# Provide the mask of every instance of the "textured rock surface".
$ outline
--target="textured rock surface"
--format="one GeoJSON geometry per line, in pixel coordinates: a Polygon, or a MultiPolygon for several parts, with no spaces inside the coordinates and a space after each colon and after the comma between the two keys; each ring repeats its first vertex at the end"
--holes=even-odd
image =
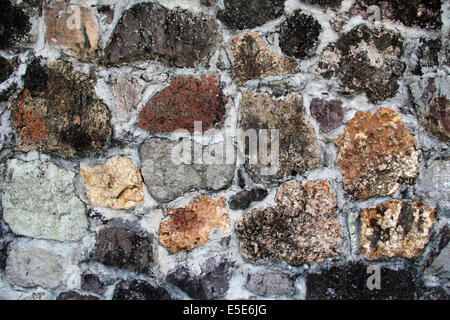
{"type": "Polygon", "coordinates": [[[264,199],[268,194],[267,190],[262,188],[253,188],[255,189],[241,191],[231,197],[228,202],[230,208],[234,210],[246,209],[250,206],[252,202],[260,201],[264,199]]]}
{"type": "Polygon", "coordinates": [[[141,280],[132,279],[130,280],[123,280],[118,283],[115,288],[112,300],[172,300],[173,298],[171,294],[165,288],[151,284],[151,283],[141,280]]]}
{"type": "Polygon", "coordinates": [[[246,288],[250,291],[258,295],[263,296],[271,297],[280,296],[290,296],[294,294],[295,290],[294,282],[290,275],[272,272],[268,272],[266,273],[253,273],[248,276],[247,281],[246,288]]]}
{"type": "Polygon", "coordinates": [[[69,64],[59,60],[43,68],[37,59],[28,68],[24,81],[25,89],[14,103],[12,107],[11,122],[18,135],[18,142],[21,150],[26,151],[37,149],[64,157],[71,157],[85,154],[89,151],[102,149],[108,140],[111,133],[109,122],[110,118],[110,113],[107,107],[99,100],[94,97],[93,85],[96,81],[93,75],[74,72],[69,64]]]}
{"type": "Polygon", "coordinates": [[[412,258],[421,255],[423,249],[429,240],[430,232],[435,216],[435,210],[431,207],[419,201],[411,202],[403,202],[396,200],[392,200],[373,207],[361,210],[361,225],[360,238],[361,252],[367,259],[371,260],[378,259],[382,256],[386,256],[391,257],[401,255],[407,258],[412,258]]]}
{"type": "Polygon", "coordinates": [[[99,300],[99,298],[95,296],[92,295],[82,294],[76,291],[67,291],[61,293],[57,296],[56,300],[99,300]]]}
{"type": "Polygon", "coordinates": [[[99,231],[94,249],[91,254],[91,258],[106,265],[125,269],[129,269],[139,273],[152,274],[155,263],[155,245],[153,235],[135,226],[130,226],[118,220],[114,220],[108,225],[99,231]]]}
{"type": "Polygon", "coordinates": [[[148,104],[142,109],[137,126],[145,130],[152,132],[172,132],[178,129],[184,129],[194,132],[194,121],[201,121],[203,132],[209,129],[215,124],[221,122],[225,112],[225,107],[228,99],[224,97],[218,85],[216,76],[203,74],[199,80],[191,76],[177,76],[171,81],[169,86],[152,97],[148,104]]]}
{"type": "Polygon", "coordinates": [[[225,205],[225,200],[223,197],[216,201],[210,198],[204,197],[200,197],[199,201],[192,201],[187,207],[174,209],[165,211],[165,213],[172,216],[170,219],[162,222],[159,227],[159,241],[172,252],[177,252],[184,249],[191,249],[208,241],[209,232],[214,228],[220,229],[224,233],[231,233],[230,226],[229,215],[225,205]]]}
{"type": "Polygon", "coordinates": [[[420,175],[419,182],[416,188],[417,195],[423,199],[432,200],[438,203],[441,207],[446,208],[450,210],[450,160],[438,160],[433,162],[432,162],[430,166],[420,175]]]}
{"type": "Polygon", "coordinates": [[[225,9],[219,10],[217,17],[226,25],[231,29],[235,30],[240,29],[250,29],[263,24],[271,20],[279,18],[284,13],[284,4],[285,0],[269,0],[265,1],[255,0],[224,0],[225,9]]]}
{"type": "Polygon", "coordinates": [[[336,255],[336,251],[342,239],[342,233],[338,217],[334,212],[336,204],[334,194],[330,192],[326,182],[322,181],[311,182],[305,181],[300,183],[290,182],[283,183],[275,197],[278,204],[261,210],[255,208],[242,216],[236,224],[235,231],[241,242],[241,250],[250,260],[271,259],[278,259],[295,264],[307,262],[319,262],[336,255]]]}
{"type": "Polygon", "coordinates": [[[447,286],[446,284],[447,290],[450,286],[450,281],[449,283],[450,275],[450,266],[448,262],[450,261],[450,246],[448,243],[441,251],[438,256],[434,259],[432,264],[426,269],[424,273],[430,275],[440,278],[444,279],[446,282],[447,286]]]}
{"type": "Polygon", "coordinates": [[[320,34],[322,29],[318,21],[311,16],[303,13],[299,10],[293,13],[280,27],[280,37],[279,44],[284,53],[290,56],[293,56],[299,59],[303,59],[311,55],[316,46],[320,34]]]}
{"type": "Polygon", "coordinates": [[[132,159],[125,157],[117,156],[111,158],[102,166],[89,168],[82,164],[80,166],[80,171],[84,180],[87,196],[91,204],[95,206],[105,206],[114,209],[131,209],[135,207],[137,203],[144,201],[142,179],[138,169],[133,164],[132,159]]]}
{"type": "Polygon", "coordinates": [[[246,81],[254,79],[260,79],[271,76],[282,75],[300,72],[298,65],[293,61],[278,55],[267,48],[262,41],[261,37],[255,32],[234,36],[228,45],[228,49],[231,55],[232,69],[232,73],[235,80],[238,85],[243,85],[246,81]]]}
{"type": "Polygon", "coordinates": [[[319,122],[320,128],[322,131],[327,132],[331,131],[335,129],[341,125],[344,117],[344,110],[342,107],[342,102],[338,100],[333,100],[329,101],[323,99],[315,98],[311,100],[310,107],[310,111],[312,116],[319,122]]]}
{"type": "Polygon", "coordinates": [[[0,49],[4,50],[20,44],[22,40],[26,39],[26,36],[31,29],[29,18],[21,9],[16,6],[14,6],[10,0],[3,0],[0,5],[0,49]]]}
{"type": "Polygon", "coordinates": [[[86,231],[88,224],[84,205],[79,198],[75,195],[73,182],[75,174],[51,163],[38,160],[28,162],[12,159],[8,163],[5,179],[2,183],[3,195],[2,201],[4,210],[3,217],[15,234],[33,237],[64,241],[69,240],[79,240],[86,231]]]}
{"type": "Polygon", "coordinates": [[[96,294],[100,295],[104,294],[106,287],[102,280],[96,275],[92,273],[86,273],[82,275],[81,282],[81,289],[85,291],[96,293],[96,294]]]}
{"type": "Polygon", "coordinates": [[[371,197],[391,195],[398,189],[401,183],[411,181],[416,175],[420,152],[415,150],[414,138],[401,122],[400,117],[396,112],[388,108],[381,108],[375,113],[358,111],[345,128],[345,133],[340,135],[334,142],[338,147],[337,164],[343,173],[344,190],[356,198],[365,200],[371,197]]]}
{"type": "MultiPolygon", "coordinates": [[[[164,139],[154,138],[148,138],[141,146],[139,152],[141,163],[141,171],[144,181],[151,196],[157,200],[163,202],[167,202],[173,200],[187,192],[193,190],[209,189],[216,190],[222,189],[231,183],[234,175],[234,165],[220,164],[207,165],[203,164],[175,164],[172,160],[171,153],[177,143],[164,139]]],[[[199,146],[195,143],[194,146],[199,146]]]]}
{"type": "Polygon", "coordinates": [[[231,265],[229,261],[224,258],[220,258],[210,257],[202,266],[202,270],[200,274],[196,274],[192,271],[183,266],[179,266],[169,271],[166,280],[175,285],[187,293],[192,299],[214,299],[223,296],[229,288],[229,283],[231,276],[231,265]]]}
{"type": "Polygon", "coordinates": [[[110,43],[105,50],[107,64],[116,64],[133,62],[141,60],[159,60],[172,66],[180,67],[193,66],[210,53],[215,46],[221,39],[217,29],[217,23],[207,15],[179,10],[169,10],[156,3],[140,3],[125,12],[116,27],[110,43]]]}
{"type": "Polygon", "coordinates": [[[398,88],[398,81],[403,74],[405,68],[404,63],[399,60],[403,54],[403,47],[401,37],[393,32],[381,29],[371,29],[365,25],[361,25],[351,30],[339,38],[337,42],[328,46],[324,51],[321,58],[316,65],[316,69],[320,74],[326,78],[337,77],[340,82],[340,88],[344,93],[365,92],[368,98],[371,102],[382,101],[395,95],[398,88]]]}
{"type": "Polygon", "coordinates": [[[342,0],[300,0],[303,2],[310,4],[317,5],[328,8],[339,8],[342,2],[342,0]]]}
{"type": "Polygon", "coordinates": [[[61,46],[66,54],[83,60],[89,60],[95,58],[95,53],[98,48],[98,42],[99,38],[97,21],[92,10],[87,7],[82,7],[52,0],[45,8],[46,41],[51,45],[61,46]]]}
{"type": "MultiPolygon", "coordinates": [[[[239,127],[244,132],[250,129],[258,130],[263,129],[279,129],[279,168],[275,173],[269,172],[265,173],[267,164],[262,163],[260,153],[254,164],[246,161],[246,167],[252,174],[261,179],[278,178],[286,178],[319,166],[320,164],[320,150],[315,132],[304,109],[301,95],[296,93],[292,93],[280,99],[274,99],[266,93],[255,93],[248,91],[243,91],[239,107],[239,127]]],[[[277,164],[271,163],[272,168],[277,164]]]]}
{"type": "Polygon", "coordinates": [[[14,68],[11,62],[4,58],[0,56],[0,83],[4,82],[6,80],[10,77],[14,70],[14,68]]]}
{"type": "Polygon", "coordinates": [[[132,110],[137,106],[142,97],[142,92],[143,88],[136,79],[129,80],[125,75],[121,75],[116,81],[113,86],[113,90],[115,106],[116,116],[120,119],[127,119],[132,110]]]}

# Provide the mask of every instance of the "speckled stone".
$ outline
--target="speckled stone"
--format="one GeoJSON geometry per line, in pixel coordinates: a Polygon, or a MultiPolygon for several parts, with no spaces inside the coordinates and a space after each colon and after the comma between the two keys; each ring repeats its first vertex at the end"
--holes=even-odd
{"type": "Polygon", "coordinates": [[[229,214],[226,208],[225,199],[222,197],[216,200],[206,197],[200,197],[199,201],[191,201],[187,207],[168,210],[164,212],[172,217],[168,220],[161,222],[158,232],[159,236],[159,241],[173,253],[186,249],[191,249],[208,241],[209,232],[214,228],[220,229],[224,233],[231,233],[230,227],[229,214]]]}
{"type": "Polygon", "coordinates": [[[337,249],[342,239],[342,232],[338,217],[334,212],[336,204],[335,196],[324,181],[304,181],[300,183],[294,182],[287,182],[282,184],[275,197],[277,205],[266,208],[262,210],[254,209],[242,216],[236,224],[235,231],[241,242],[241,251],[252,261],[264,259],[277,259],[294,264],[299,264],[307,262],[320,262],[327,258],[336,257],[337,249]]]}
{"type": "Polygon", "coordinates": [[[392,200],[373,207],[361,210],[361,225],[360,238],[361,252],[367,259],[372,260],[378,259],[383,256],[392,257],[401,255],[407,258],[413,258],[421,255],[425,245],[429,242],[431,228],[435,217],[435,210],[431,207],[419,201],[409,202],[404,202],[396,200],[392,200]]]}
{"type": "Polygon", "coordinates": [[[419,177],[418,183],[416,186],[416,193],[422,200],[434,201],[441,207],[450,210],[450,158],[445,160],[437,160],[432,162],[429,167],[424,170],[419,177]]]}
{"type": "Polygon", "coordinates": [[[339,100],[333,100],[329,101],[324,99],[312,98],[310,105],[310,111],[312,116],[319,122],[320,128],[322,131],[327,132],[331,131],[339,127],[342,123],[344,116],[344,110],[342,107],[342,102],[339,100]]]}
{"type": "Polygon", "coordinates": [[[171,300],[174,298],[172,296],[166,288],[155,285],[143,280],[133,279],[128,280],[121,280],[116,286],[113,295],[112,300],[171,300]]]}
{"type": "Polygon", "coordinates": [[[373,115],[369,112],[358,111],[345,128],[345,133],[340,135],[334,142],[338,147],[337,164],[343,174],[344,190],[357,199],[365,200],[371,197],[392,195],[399,188],[401,183],[410,182],[417,174],[420,151],[415,150],[414,137],[401,121],[399,116],[394,110],[382,107],[373,115]]]}
{"type": "Polygon", "coordinates": [[[342,0],[301,0],[301,1],[309,4],[318,5],[322,7],[335,9],[340,7],[342,2],[342,0]]]}
{"type": "Polygon", "coordinates": [[[267,272],[265,273],[251,273],[247,278],[246,288],[250,291],[258,295],[267,297],[286,296],[292,296],[295,292],[295,286],[293,278],[287,274],[278,273],[274,272],[267,272]]]}
{"type": "Polygon", "coordinates": [[[128,118],[133,109],[137,106],[142,97],[142,92],[143,88],[136,79],[129,79],[124,75],[120,75],[113,85],[113,91],[115,106],[116,116],[121,120],[129,119],[128,118]]]}
{"type": "Polygon", "coordinates": [[[14,71],[14,67],[12,61],[8,61],[8,60],[0,56],[0,84],[2,83],[9,78],[14,71]]]}
{"type": "Polygon", "coordinates": [[[13,5],[10,0],[3,0],[0,4],[0,49],[5,50],[17,45],[20,45],[22,41],[26,40],[28,34],[31,29],[31,25],[28,16],[17,6],[13,5]]]}

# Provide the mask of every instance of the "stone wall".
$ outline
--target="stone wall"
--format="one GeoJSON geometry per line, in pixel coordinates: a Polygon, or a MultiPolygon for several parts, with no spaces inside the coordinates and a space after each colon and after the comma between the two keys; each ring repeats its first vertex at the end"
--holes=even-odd
{"type": "Polygon", "coordinates": [[[450,136],[449,89],[450,1],[364,0],[153,0],[73,0],[67,1],[7,0],[0,3],[0,299],[449,299],[450,136]],[[251,135],[242,146],[236,132],[254,129],[260,135],[266,129],[279,138],[270,142],[270,151],[278,150],[277,158],[264,159],[261,140],[253,150],[251,135]],[[174,162],[173,153],[183,152],[182,161],[174,162]]]}

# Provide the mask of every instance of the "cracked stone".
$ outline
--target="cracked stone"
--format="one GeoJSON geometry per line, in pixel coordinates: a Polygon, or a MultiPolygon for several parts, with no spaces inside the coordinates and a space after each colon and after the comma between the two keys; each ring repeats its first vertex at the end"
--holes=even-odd
{"type": "MultiPolygon", "coordinates": [[[[250,154],[249,160],[245,162],[245,166],[251,174],[259,179],[264,180],[275,178],[285,178],[306,172],[307,170],[319,167],[321,160],[320,150],[314,128],[312,126],[309,118],[304,109],[302,98],[300,94],[296,93],[290,93],[289,95],[276,99],[265,93],[256,93],[248,91],[243,91],[238,113],[239,120],[239,127],[243,133],[253,130],[257,130],[257,134],[261,135],[261,129],[275,129],[279,130],[279,157],[275,159],[267,153],[267,157],[270,158],[269,164],[263,164],[263,158],[260,151],[259,157],[255,157],[250,154]]],[[[241,141],[241,149],[244,149],[243,141],[241,141]]]]}
{"type": "Polygon", "coordinates": [[[116,116],[120,119],[127,119],[132,111],[138,104],[142,97],[142,92],[143,88],[136,79],[129,80],[126,76],[122,75],[116,80],[113,86],[113,91],[115,106],[116,116]]]}
{"type": "Polygon", "coordinates": [[[132,159],[125,157],[118,156],[110,158],[103,166],[89,168],[82,164],[80,166],[80,171],[83,178],[88,199],[93,206],[99,206],[108,207],[114,209],[133,209],[137,203],[144,201],[142,179],[139,170],[133,164],[132,159]]]}
{"type": "Polygon", "coordinates": [[[146,281],[134,279],[128,280],[121,280],[116,286],[113,295],[112,300],[173,300],[173,296],[170,294],[166,288],[154,285],[146,281]]]}
{"type": "Polygon", "coordinates": [[[13,5],[10,0],[3,0],[0,4],[0,49],[4,50],[19,45],[26,40],[28,34],[31,29],[31,25],[29,21],[29,17],[18,7],[13,5]]]}
{"type": "Polygon", "coordinates": [[[98,32],[99,30],[98,24],[93,12],[90,8],[71,4],[63,2],[51,1],[45,8],[46,40],[48,44],[62,47],[65,54],[78,58],[84,61],[89,61],[95,58],[95,54],[98,49],[99,36],[98,32]]]}
{"type": "Polygon", "coordinates": [[[360,238],[361,252],[367,259],[372,260],[378,259],[383,256],[392,257],[401,255],[407,258],[420,257],[425,246],[429,242],[431,228],[435,217],[435,210],[429,206],[420,201],[408,202],[404,202],[397,200],[392,200],[380,204],[374,207],[361,209],[361,225],[360,238]]]}
{"type": "Polygon", "coordinates": [[[120,19],[113,33],[111,42],[105,49],[106,64],[116,64],[129,63],[144,60],[158,60],[175,67],[191,67],[197,64],[212,51],[221,38],[216,21],[211,17],[205,14],[176,9],[170,10],[156,3],[140,3],[127,10],[120,19]]]}
{"type": "Polygon", "coordinates": [[[252,202],[260,201],[264,199],[268,194],[267,190],[262,188],[253,188],[255,189],[241,191],[231,197],[228,202],[229,206],[232,210],[241,210],[246,209],[250,206],[252,202]]]}
{"type": "Polygon", "coordinates": [[[287,58],[278,55],[267,48],[263,43],[261,37],[257,32],[252,32],[233,37],[228,45],[228,49],[231,55],[232,69],[233,77],[238,85],[243,85],[246,81],[254,79],[262,79],[271,76],[275,76],[298,73],[300,70],[296,62],[287,58]]]}
{"type": "Polygon", "coordinates": [[[263,296],[269,297],[282,296],[292,296],[295,292],[295,286],[294,281],[292,277],[286,274],[279,273],[273,272],[268,272],[264,273],[253,273],[248,275],[247,281],[246,288],[250,291],[258,295],[263,296]]]}
{"type": "Polygon", "coordinates": [[[344,190],[357,199],[364,200],[373,197],[381,197],[391,195],[399,188],[401,183],[409,183],[417,174],[420,151],[415,150],[414,137],[401,121],[399,116],[394,110],[382,107],[373,115],[369,112],[358,111],[345,128],[345,133],[341,134],[334,142],[338,146],[337,163],[343,174],[344,190]]]}
{"type": "Polygon", "coordinates": [[[232,30],[245,29],[250,29],[264,24],[269,21],[274,20],[282,16],[284,12],[284,4],[285,0],[268,0],[264,1],[256,0],[224,0],[224,4],[225,8],[218,11],[217,17],[227,26],[232,30]]]}
{"type": "Polygon", "coordinates": [[[314,98],[310,104],[310,110],[311,114],[318,122],[322,131],[327,132],[331,131],[339,127],[342,123],[344,116],[344,110],[342,107],[342,102],[339,100],[333,100],[329,101],[324,99],[314,98]]]}
{"type": "Polygon", "coordinates": [[[334,213],[336,205],[335,194],[331,192],[325,181],[302,181],[301,183],[293,182],[286,182],[282,184],[275,197],[277,204],[263,209],[254,209],[242,216],[236,224],[235,231],[241,242],[241,251],[246,254],[249,260],[254,261],[264,259],[277,259],[294,264],[299,264],[307,262],[320,262],[327,258],[335,257],[342,238],[342,233],[338,216],[334,213]]]}
{"type": "Polygon", "coordinates": [[[428,201],[432,200],[436,202],[439,206],[450,210],[450,160],[437,160],[432,162],[430,166],[422,172],[418,183],[416,186],[416,194],[423,199],[428,201]]]}
{"type": "Polygon", "coordinates": [[[7,162],[6,179],[2,182],[3,196],[2,201],[4,210],[3,215],[4,219],[15,234],[32,237],[63,241],[73,241],[78,240],[84,235],[88,225],[84,204],[75,194],[75,190],[73,182],[75,174],[52,163],[36,160],[28,162],[12,159],[7,162]]]}
{"type": "Polygon", "coordinates": [[[166,88],[154,95],[147,105],[142,109],[137,126],[152,133],[157,132],[165,132],[169,133],[179,129],[185,129],[190,132],[194,132],[194,121],[202,121],[202,132],[210,129],[213,125],[222,121],[225,113],[225,108],[228,100],[223,94],[221,90],[218,86],[216,75],[212,74],[210,75],[202,74],[201,79],[197,79],[191,76],[178,76],[174,78],[166,88]]]}
{"type": "Polygon", "coordinates": [[[382,101],[392,97],[396,94],[399,86],[397,82],[402,76],[405,69],[405,64],[400,61],[403,54],[403,41],[401,37],[393,32],[381,29],[371,29],[365,25],[360,25],[341,36],[335,44],[330,44],[324,51],[321,58],[316,64],[315,68],[317,72],[327,79],[334,77],[338,78],[340,82],[340,89],[344,94],[348,94],[356,92],[365,92],[370,102],[382,101]]]}
{"type": "Polygon", "coordinates": [[[66,158],[85,155],[90,152],[99,151],[105,146],[111,134],[109,109],[99,100],[94,97],[94,87],[96,80],[93,74],[83,74],[73,71],[71,65],[59,60],[43,68],[38,60],[34,60],[27,70],[24,81],[25,89],[13,104],[11,120],[14,129],[18,135],[18,141],[20,149],[25,152],[36,149],[66,158]]]}
{"type": "Polygon", "coordinates": [[[210,231],[214,228],[220,229],[224,233],[231,233],[230,227],[229,214],[226,208],[225,199],[222,197],[216,200],[206,197],[200,197],[198,201],[191,201],[187,207],[168,210],[164,212],[172,217],[168,220],[161,222],[158,232],[160,243],[174,253],[186,249],[191,249],[208,241],[210,231]]]}

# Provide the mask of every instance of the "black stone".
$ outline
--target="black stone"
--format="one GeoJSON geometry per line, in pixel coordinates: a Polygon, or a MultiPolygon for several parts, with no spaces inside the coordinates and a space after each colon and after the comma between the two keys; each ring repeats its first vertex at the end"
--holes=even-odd
{"type": "Polygon", "coordinates": [[[29,18],[21,9],[17,7],[12,5],[10,0],[2,0],[0,3],[0,49],[8,49],[16,44],[22,40],[31,29],[31,26],[29,22],[29,18]]]}
{"type": "Polygon", "coordinates": [[[81,288],[82,290],[95,293],[101,295],[105,292],[105,285],[96,274],[86,273],[82,275],[81,288]]]}
{"type": "Polygon", "coordinates": [[[14,70],[14,69],[10,62],[6,59],[0,56],[0,83],[4,82],[6,80],[10,77],[14,70]]]}
{"type": "Polygon", "coordinates": [[[262,188],[255,188],[249,191],[242,191],[236,194],[231,197],[228,203],[231,209],[235,210],[246,209],[249,207],[252,202],[259,201],[263,200],[268,194],[267,190],[262,188]]]}
{"type": "Polygon", "coordinates": [[[318,5],[323,7],[334,8],[339,8],[342,2],[342,0],[301,0],[304,2],[309,4],[318,5]]]}
{"type": "Polygon", "coordinates": [[[172,300],[173,298],[169,292],[163,287],[155,286],[148,282],[140,280],[123,280],[119,282],[116,286],[113,296],[112,300],[172,300]]]}

